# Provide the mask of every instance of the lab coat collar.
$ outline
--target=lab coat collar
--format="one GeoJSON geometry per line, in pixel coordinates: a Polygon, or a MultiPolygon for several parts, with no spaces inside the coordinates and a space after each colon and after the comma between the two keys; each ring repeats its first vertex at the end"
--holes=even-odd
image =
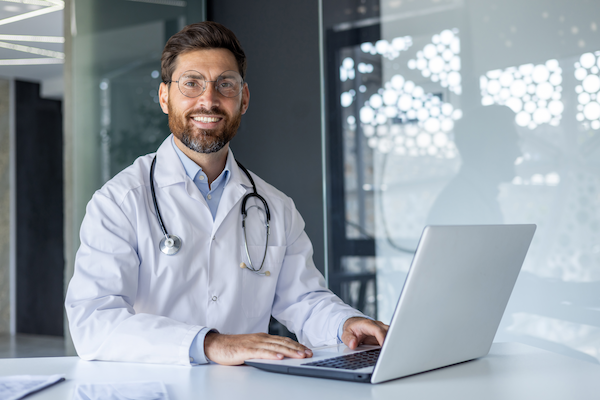
{"type": "Polygon", "coordinates": [[[232,185],[237,186],[242,186],[246,189],[247,188],[252,188],[252,185],[249,179],[245,173],[238,165],[230,147],[228,154],[228,156],[226,168],[228,168],[230,172],[229,181],[232,185]]]}
{"type": "Polygon", "coordinates": [[[161,188],[179,183],[186,183],[187,174],[183,165],[171,144],[172,135],[169,135],[163,142],[156,152],[157,157],[154,176],[157,186],[161,188]]]}
{"type": "Polygon", "coordinates": [[[251,191],[252,186],[250,181],[246,175],[236,163],[231,147],[228,152],[228,155],[226,168],[230,169],[229,180],[224,188],[223,194],[220,201],[215,218],[213,228],[213,234],[215,234],[219,227],[234,207],[236,207],[247,192],[251,191]]]}

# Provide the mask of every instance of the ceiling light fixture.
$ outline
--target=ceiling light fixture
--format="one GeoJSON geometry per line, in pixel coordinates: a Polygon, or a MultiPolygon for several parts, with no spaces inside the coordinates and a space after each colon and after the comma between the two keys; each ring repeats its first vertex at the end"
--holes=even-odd
{"type": "Polygon", "coordinates": [[[28,58],[26,59],[0,59],[0,65],[9,66],[33,65],[40,65],[59,64],[63,64],[65,59],[49,58],[28,58]]]}
{"type": "Polygon", "coordinates": [[[64,37],[56,36],[42,36],[20,35],[14,35],[0,34],[0,41],[23,41],[28,42],[51,43],[64,43],[64,37]]]}
{"type": "Polygon", "coordinates": [[[8,43],[0,41],[0,48],[4,48],[12,50],[24,52],[39,55],[60,59],[64,59],[65,55],[61,52],[54,51],[28,46],[19,45],[11,43],[8,43]]]}
{"type": "Polygon", "coordinates": [[[4,2],[8,2],[24,4],[43,6],[47,7],[49,6],[58,5],[62,2],[64,5],[64,1],[56,0],[1,0],[4,2]]]}
{"type": "Polygon", "coordinates": [[[7,0],[12,2],[19,3],[41,5],[47,6],[44,8],[21,14],[11,17],[5,18],[0,20],[0,25],[4,25],[23,20],[35,17],[57,11],[60,11],[64,9],[64,1],[54,0],[38,1],[40,0],[24,0],[20,1],[14,0],[7,0]]]}
{"type": "Polygon", "coordinates": [[[171,6],[182,7],[186,7],[187,5],[186,1],[172,0],[129,0],[127,1],[140,2],[153,4],[171,6]]]}

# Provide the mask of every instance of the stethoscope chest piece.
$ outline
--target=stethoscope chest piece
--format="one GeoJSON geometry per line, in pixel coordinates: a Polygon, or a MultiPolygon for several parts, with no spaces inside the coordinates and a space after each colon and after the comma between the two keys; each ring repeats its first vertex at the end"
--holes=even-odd
{"type": "Polygon", "coordinates": [[[160,241],[159,245],[160,251],[167,255],[173,255],[179,252],[180,248],[181,250],[182,243],[181,239],[175,235],[168,234],[160,241]]]}

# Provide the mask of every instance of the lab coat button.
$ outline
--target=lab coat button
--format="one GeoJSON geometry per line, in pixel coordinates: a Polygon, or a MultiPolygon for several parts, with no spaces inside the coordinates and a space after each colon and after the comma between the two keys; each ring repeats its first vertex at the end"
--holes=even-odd
{"type": "Polygon", "coordinates": [[[212,299],[213,301],[217,301],[217,296],[213,296],[212,299]]]}

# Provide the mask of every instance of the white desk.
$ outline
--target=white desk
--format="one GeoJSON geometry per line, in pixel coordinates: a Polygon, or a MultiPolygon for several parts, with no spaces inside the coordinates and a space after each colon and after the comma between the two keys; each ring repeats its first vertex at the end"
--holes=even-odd
{"type": "Polygon", "coordinates": [[[496,343],[488,356],[469,362],[376,385],[283,375],[264,372],[247,366],[231,367],[212,365],[188,367],[106,362],[87,362],[75,357],[0,359],[0,375],[37,374],[65,374],[67,380],[27,398],[27,400],[48,399],[68,400],[72,398],[73,389],[76,383],[145,381],[162,381],[166,385],[170,400],[195,399],[236,399],[245,400],[294,399],[305,400],[328,399],[445,399],[449,400],[542,399],[546,400],[561,399],[600,399],[600,366],[520,344],[508,343],[496,343]]]}

